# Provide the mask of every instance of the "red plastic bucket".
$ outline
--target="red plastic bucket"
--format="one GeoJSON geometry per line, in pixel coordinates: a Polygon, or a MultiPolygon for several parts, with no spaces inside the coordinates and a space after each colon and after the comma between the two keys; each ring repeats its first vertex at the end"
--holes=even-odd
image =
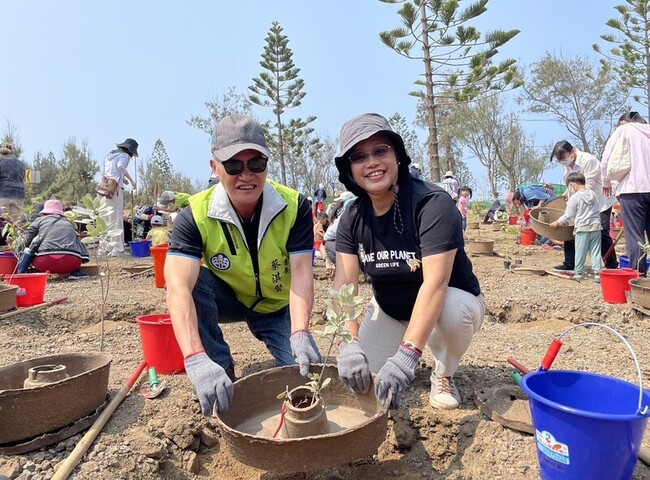
{"type": "Polygon", "coordinates": [[[631,290],[631,286],[628,283],[630,279],[638,278],[639,274],[636,270],[629,268],[624,268],[620,269],[603,269],[600,274],[604,301],[608,303],[626,303],[627,301],[626,292],[631,290]]]}
{"type": "Polygon", "coordinates": [[[536,237],[536,232],[532,229],[522,229],[521,232],[521,245],[524,246],[528,246],[535,245],[536,237]]]}
{"type": "Polygon", "coordinates": [[[1,254],[0,255],[0,274],[10,274],[14,273],[17,263],[17,259],[15,255],[11,252],[6,252],[1,254]]]}
{"type": "Polygon", "coordinates": [[[17,301],[16,303],[18,307],[26,307],[36,305],[43,303],[48,276],[48,273],[25,273],[23,274],[5,275],[5,281],[12,285],[16,285],[25,290],[25,294],[17,296],[17,301]]]}
{"type": "Polygon", "coordinates": [[[510,216],[508,219],[508,223],[511,225],[517,225],[519,220],[519,217],[517,216],[510,216]]]}
{"type": "Polygon", "coordinates": [[[153,257],[154,265],[154,274],[155,284],[157,288],[165,288],[164,269],[165,261],[167,253],[168,248],[168,244],[163,244],[158,246],[149,248],[153,257]]]}
{"type": "Polygon", "coordinates": [[[184,372],[184,358],[176,339],[169,314],[153,314],[151,315],[140,316],[135,319],[139,325],[141,337],[144,359],[148,366],[154,366],[158,374],[172,374],[184,372]]]}

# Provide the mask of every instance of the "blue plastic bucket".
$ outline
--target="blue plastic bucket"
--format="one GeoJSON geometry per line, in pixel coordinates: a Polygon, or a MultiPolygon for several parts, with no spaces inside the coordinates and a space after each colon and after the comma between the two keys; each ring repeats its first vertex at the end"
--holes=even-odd
{"type": "MultiPolygon", "coordinates": [[[[622,268],[630,268],[630,264],[628,256],[622,255],[618,257],[620,266],[622,268]]],[[[649,271],[650,269],[650,259],[649,257],[646,261],[646,266],[649,271]]]]}
{"type": "MultiPolygon", "coordinates": [[[[646,415],[639,414],[640,387],[612,377],[580,371],[555,370],[547,371],[540,370],[523,376],[521,387],[529,397],[542,480],[593,479],[630,480],[632,476],[648,419],[646,407],[646,415]]],[[[642,403],[645,407],[650,405],[650,393],[642,391],[642,403]]]]}
{"type": "Polygon", "coordinates": [[[149,240],[143,240],[141,241],[132,241],[128,242],[133,257],[146,257],[150,255],[150,251],[151,241],[149,240]]]}

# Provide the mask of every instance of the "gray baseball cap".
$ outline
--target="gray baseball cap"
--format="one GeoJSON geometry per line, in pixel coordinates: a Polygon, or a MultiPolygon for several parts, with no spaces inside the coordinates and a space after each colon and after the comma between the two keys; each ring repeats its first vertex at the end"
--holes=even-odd
{"type": "Polygon", "coordinates": [[[213,157],[218,161],[222,162],[230,159],[242,151],[250,149],[258,151],[268,158],[270,154],[263,130],[260,124],[252,118],[244,115],[234,114],[222,118],[216,126],[211,136],[211,149],[213,157]]]}

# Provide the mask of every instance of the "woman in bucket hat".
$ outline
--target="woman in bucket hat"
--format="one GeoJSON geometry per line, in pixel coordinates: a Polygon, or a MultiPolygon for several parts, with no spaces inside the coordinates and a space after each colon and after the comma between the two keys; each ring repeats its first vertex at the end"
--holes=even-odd
{"type": "Polygon", "coordinates": [[[116,149],[113,150],[106,156],[102,181],[102,185],[97,191],[98,194],[105,196],[107,205],[113,206],[113,212],[105,218],[106,222],[113,223],[121,232],[113,238],[112,242],[114,246],[112,252],[101,252],[114,256],[124,255],[123,204],[124,206],[123,191],[124,187],[130,183],[134,191],[137,187],[135,182],[128,172],[128,168],[131,158],[138,155],[138,142],[132,138],[128,138],[123,142],[116,145],[116,149]],[[103,188],[108,183],[114,185],[114,190],[109,192],[103,188]]]}
{"type": "Polygon", "coordinates": [[[361,261],[363,270],[372,280],[373,295],[360,329],[356,321],[348,325],[354,341],[342,344],[338,358],[338,368],[341,379],[351,391],[366,391],[370,386],[370,371],[376,373],[375,392],[379,401],[398,409],[401,395],[413,380],[423,349],[428,346],[434,358],[431,380],[430,404],[435,408],[454,409],[460,405],[460,396],[453,379],[461,358],[469,346],[474,334],[481,326],[484,313],[484,304],[478,280],[472,271],[472,265],[465,253],[460,216],[450,196],[441,188],[414,178],[409,173],[410,158],[405,150],[403,139],[394,132],[384,117],[372,113],[354,117],[343,125],[340,135],[340,153],[335,159],[340,181],[358,197],[345,211],[338,226],[336,241],[337,259],[334,289],[352,283],[357,292],[361,261]]]}

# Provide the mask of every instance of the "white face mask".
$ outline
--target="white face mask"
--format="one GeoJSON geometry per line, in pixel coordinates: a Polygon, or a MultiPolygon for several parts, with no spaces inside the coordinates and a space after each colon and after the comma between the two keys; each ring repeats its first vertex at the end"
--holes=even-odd
{"type": "Polygon", "coordinates": [[[573,162],[573,158],[569,157],[564,160],[558,160],[558,163],[564,166],[568,166],[573,162]]]}

